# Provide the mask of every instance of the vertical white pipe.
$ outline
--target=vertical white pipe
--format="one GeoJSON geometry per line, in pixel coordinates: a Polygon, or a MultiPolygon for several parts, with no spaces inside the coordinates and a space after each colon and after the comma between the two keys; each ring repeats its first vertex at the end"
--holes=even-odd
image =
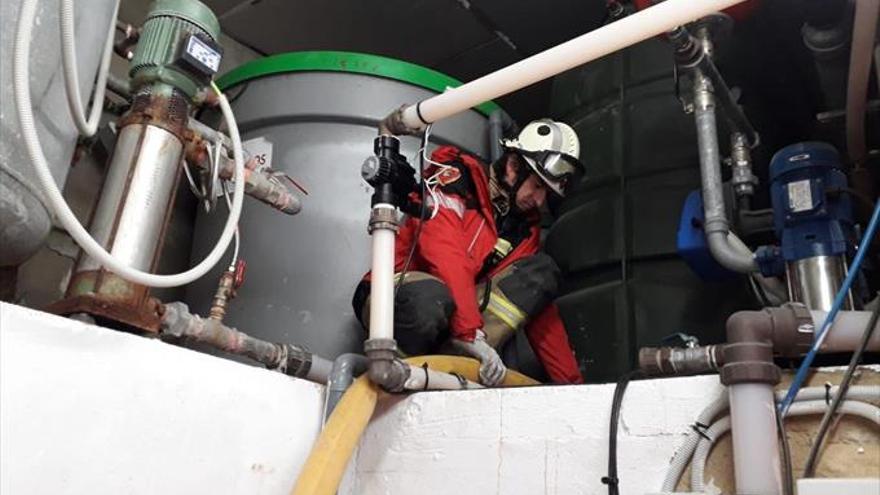
{"type": "Polygon", "coordinates": [[[432,123],[492,99],[505,95],[573,68],[668,31],[676,27],[737,4],[745,0],[668,0],[561,44],[463,85],[421,102],[417,111],[416,104],[403,110],[403,122],[407,127],[421,129],[425,127],[425,121],[432,123]]]}
{"type": "MultiPolygon", "coordinates": [[[[393,339],[394,303],[394,285],[395,231],[385,228],[377,228],[372,233],[372,259],[369,328],[369,339],[393,339]]],[[[384,208],[396,211],[393,205],[381,203],[374,206],[374,210],[384,208]]]]}
{"type": "Polygon", "coordinates": [[[780,495],[782,483],[775,414],[774,389],[771,384],[745,383],[729,385],[730,413],[732,429],[736,493],[740,495],[780,495]]]}
{"type": "Polygon", "coordinates": [[[847,148],[850,159],[858,165],[862,165],[867,156],[867,150],[865,132],[865,117],[867,105],[867,91],[878,18],[880,14],[880,0],[857,0],[854,21],[850,58],[850,63],[847,88],[846,117],[847,148]]]}
{"type": "MultiPolygon", "coordinates": [[[[826,333],[826,337],[821,347],[822,352],[853,352],[860,342],[871,316],[871,311],[839,311],[831,327],[826,333]]],[[[880,351],[880,332],[875,331],[868,343],[867,351],[880,351]]],[[[821,327],[827,315],[826,311],[810,311],[816,329],[821,327]]]]}

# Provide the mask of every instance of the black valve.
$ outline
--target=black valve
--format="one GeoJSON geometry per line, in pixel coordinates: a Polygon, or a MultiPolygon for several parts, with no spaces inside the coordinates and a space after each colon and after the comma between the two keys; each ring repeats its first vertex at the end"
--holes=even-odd
{"type": "Polygon", "coordinates": [[[399,151],[399,141],[395,136],[380,135],[374,141],[374,155],[367,158],[363,164],[361,174],[365,181],[376,189],[371,200],[372,204],[385,203],[391,204],[410,214],[417,211],[413,202],[410,198],[410,194],[419,190],[415,178],[415,172],[406,159],[399,151]]]}

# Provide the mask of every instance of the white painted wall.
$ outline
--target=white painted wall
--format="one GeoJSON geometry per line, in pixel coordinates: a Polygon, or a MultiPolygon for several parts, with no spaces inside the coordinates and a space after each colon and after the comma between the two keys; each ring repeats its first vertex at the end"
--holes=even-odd
{"type": "Polygon", "coordinates": [[[140,337],[84,324],[16,306],[0,303],[0,493],[14,495],[64,494],[68,495],[171,494],[287,494],[319,431],[323,404],[323,386],[140,337]]]}
{"type": "MultiPolygon", "coordinates": [[[[320,429],[324,388],[308,382],[144,338],[92,326],[0,302],[0,493],[18,495],[66,494],[215,494],[287,495],[320,429]]],[[[443,495],[497,494],[511,495],[604,494],[607,489],[600,481],[607,468],[607,432],[614,384],[418,393],[408,397],[384,396],[339,489],[342,495],[402,494],[443,495]]],[[[657,493],[672,455],[698,413],[723,391],[716,375],[633,382],[624,400],[618,452],[622,495],[657,493]]],[[[849,450],[864,450],[859,436],[849,450]]]]}
{"type": "MultiPolygon", "coordinates": [[[[419,393],[405,400],[396,399],[381,404],[347,473],[340,493],[346,495],[401,494],[501,494],[508,495],[605,494],[608,488],[599,481],[607,472],[607,435],[614,384],[573,386],[419,393]]],[[[658,492],[670,458],[698,413],[722,392],[717,375],[636,382],[631,383],[624,400],[618,447],[620,486],[622,495],[658,492]]]]}

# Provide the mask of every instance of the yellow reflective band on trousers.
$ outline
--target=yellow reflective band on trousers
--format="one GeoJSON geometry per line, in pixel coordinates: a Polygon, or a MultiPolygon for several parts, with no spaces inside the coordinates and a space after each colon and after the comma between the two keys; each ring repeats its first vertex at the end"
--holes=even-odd
{"type": "Polygon", "coordinates": [[[528,315],[497,291],[493,290],[490,294],[489,302],[486,309],[492,314],[497,317],[514,330],[519,329],[526,319],[528,315]]]}
{"type": "MultiPolygon", "coordinates": [[[[300,473],[290,495],[331,495],[335,494],[351,456],[373,413],[378,399],[379,390],[364,374],[354,381],[342,398],[328,420],[300,473]]],[[[406,363],[419,367],[426,363],[430,369],[442,372],[459,374],[472,381],[479,381],[479,362],[475,359],[453,356],[422,356],[406,359],[406,363]]],[[[502,384],[504,387],[536,385],[540,383],[512,370],[508,370],[502,384]]]]}

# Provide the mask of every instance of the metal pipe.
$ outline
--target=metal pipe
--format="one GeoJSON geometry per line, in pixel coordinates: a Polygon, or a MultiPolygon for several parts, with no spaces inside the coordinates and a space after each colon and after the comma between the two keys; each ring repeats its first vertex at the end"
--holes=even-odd
{"type": "Polygon", "coordinates": [[[715,101],[709,80],[698,70],[695,74],[694,100],[701,176],[702,196],[705,220],[704,227],[707,243],[714,258],[722,265],[731,270],[743,273],[757,272],[758,268],[753,253],[740,251],[731,245],[728,239],[729,225],[726,215],[722,184],[720,152],[718,142],[715,114],[715,101]]]}
{"type": "Polygon", "coordinates": [[[369,361],[365,356],[353,353],[346,353],[337,357],[333,362],[332,368],[327,382],[326,397],[324,412],[324,423],[329,418],[339,401],[353,382],[355,377],[364,373],[368,367],[369,361]]]}
{"type": "Polygon", "coordinates": [[[389,116],[382,127],[395,134],[419,132],[428,125],[482,103],[510,93],[568,70],[666,32],[676,27],[737,4],[745,0],[704,0],[696,3],[691,0],[667,0],[592,31],[463,85],[417,103],[400,109],[389,116]]]}
{"type": "Polygon", "coordinates": [[[243,356],[261,363],[269,369],[281,372],[291,376],[303,378],[322,384],[326,383],[332,365],[330,361],[315,355],[303,347],[291,344],[272,343],[251,336],[210,318],[205,319],[190,312],[186,304],[178,301],[164,305],[160,328],[160,337],[174,341],[185,340],[197,342],[227,353],[243,356]]]}
{"type": "Polygon", "coordinates": [[[107,88],[114,93],[128,100],[131,100],[131,88],[129,79],[120,77],[115,75],[112,72],[107,74],[107,88]]]}
{"type": "Polygon", "coordinates": [[[710,345],[687,348],[675,347],[644,347],[639,350],[638,359],[640,369],[645,376],[679,376],[719,371],[724,364],[723,345],[710,345]]]}
{"type": "Polygon", "coordinates": [[[516,122],[503,110],[499,109],[492,112],[489,117],[489,141],[490,163],[494,163],[502,157],[503,153],[502,140],[506,133],[513,133],[516,127],[516,122]]]}
{"type": "Polygon", "coordinates": [[[735,134],[741,134],[749,148],[755,148],[759,143],[760,139],[758,134],[738,103],[729,87],[715,65],[711,56],[713,48],[707,29],[701,29],[698,38],[691,35],[685,27],[678,26],[666,35],[675,48],[676,64],[683,69],[694,73],[695,83],[700,73],[707,78],[723,114],[728,120],[735,134]]]}
{"type": "Polygon", "coordinates": [[[752,172],[752,162],[747,139],[745,134],[741,132],[734,132],[731,136],[731,153],[732,177],[731,181],[734,187],[734,191],[738,198],[746,199],[745,205],[750,207],[750,200],[755,191],[755,187],[758,183],[758,179],[752,172]]]}

